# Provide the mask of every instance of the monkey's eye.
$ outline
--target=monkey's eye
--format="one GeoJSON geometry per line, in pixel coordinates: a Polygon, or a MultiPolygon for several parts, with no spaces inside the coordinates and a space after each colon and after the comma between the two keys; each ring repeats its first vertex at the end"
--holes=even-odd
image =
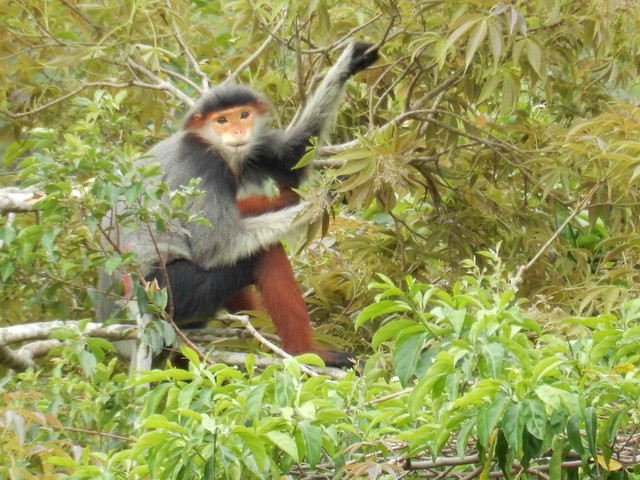
{"type": "Polygon", "coordinates": [[[249,117],[250,116],[250,112],[246,111],[242,111],[240,117],[241,119],[245,119],[249,117]]]}
{"type": "Polygon", "coordinates": [[[224,124],[228,122],[227,118],[222,116],[222,117],[217,118],[216,122],[219,124],[224,124]]]}

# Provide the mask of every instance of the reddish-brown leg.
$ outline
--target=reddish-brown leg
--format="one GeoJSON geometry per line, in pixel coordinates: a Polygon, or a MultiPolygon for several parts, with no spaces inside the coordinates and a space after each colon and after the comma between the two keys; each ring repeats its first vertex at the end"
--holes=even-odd
{"type": "MultiPolygon", "coordinates": [[[[256,272],[255,279],[256,285],[262,297],[262,302],[251,287],[246,288],[236,294],[226,305],[229,311],[266,309],[272,319],[282,342],[282,349],[292,354],[311,352],[318,354],[329,366],[350,366],[354,364],[352,355],[347,352],[330,351],[319,348],[314,343],[310,320],[302,293],[293,273],[290,262],[282,245],[278,243],[262,253],[256,272]]],[[[237,200],[238,210],[243,218],[281,209],[286,206],[296,204],[299,200],[298,194],[290,188],[280,186],[280,196],[271,198],[261,194],[237,200]]]]}
{"type": "Polygon", "coordinates": [[[231,313],[235,313],[247,310],[266,310],[258,294],[253,286],[248,286],[237,293],[226,303],[225,308],[231,313]]]}
{"type": "Polygon", "coordinates": [[[263,302],[274,323],[281,340],[283,349],[290,353],[300,353],[314,350],[313,337],[310,320],[301,290],[296,280],[289,260],[282,244],[278,243],[264,252],[258,265],[256,273],[256,284],[262,296],[263,302]]]}
{"type": "Polygon", "coordinates": [[[296,280],[289,260],[282,244],[278,243],[264,252],[258,265],[256,273],[256,285],[261,293],[263,302],[275,325],[277,332],[281,339],[283,349],[289,353],[294,354],[309,352],[318,354],[328,365],[339,366],[353,366],[353,356],[347,352],[329,351],[318,347],[314,344],[311,323],[301,290],[296,280]]]}

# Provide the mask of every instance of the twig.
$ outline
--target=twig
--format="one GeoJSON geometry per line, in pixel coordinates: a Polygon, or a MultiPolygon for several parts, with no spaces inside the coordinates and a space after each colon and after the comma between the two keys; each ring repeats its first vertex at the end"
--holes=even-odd
{"type": "Polygon", "coordinates": [[[36,114],[68,99],[76,95],[87,88],[98,87],[126,88],[132,86],[133,82],[122,83],[104,82],[87,82],[89,83],[84,83],[79,87],[72,91],[46,104],[32,110],[25,112],[15,113],[7,111],[6,114],[11,118],[15,119],[36,114]]]}
{"type": "Polygon", "coordinates": [[[459,466],[475,464],[480,461],[478,453],[470,456],[449,458],[447,457],[439,457],[434,460],[424,461],[418,461],[408,460],[407,468],[411,470],[424,470],[448,466],[459,466]]]}
{"type": "MultiPolygon", "coordinates": [[[[247,315],[235,315],[229,314],[223,317],[241,322],[244,327],[248,330],[251,335],[255,338],[263,345],[278,355],[283,358],[291,358],[293,357],[273,343],[268,340],[256,330],[251,323],[247,315]]],[[[300,366],[301,370],[310,376],[317,376],[318,374],[306,366],[301,364],[300,366]]]]}
{"type": "MultiPolygon", "coordinates": [[[[235,80],[241,72],[246,68],[257,58],[262,54],[273,41],[273,37],[270,35],[254,53],[244,61],[240,65],[237,69],[226,78],[229,80],[235,80]]],[[[275,27],[276,30],[282,27],[284,23],[284,18],[282,18],[275,27]]]]}
{"type": "Polygon", "coordinates": [[[63,427],[65,426],[59,427],[51,426],[51,428],[58,429],[65,431],[87,434],[88,435],[100,436],[113,439],[127,442],[131,443],[135,441],[135,440],[131,438],[113,434],[108,433],[76,428],[68,427],[63,427]]]}
{"type": "Polygon", "coordinates": [[[560,235],[565,228],[583,209],[600,187],[602,185],[602,181],[598,181],[580,203],[548,240],[540,249],[536,255],[525,265],[519,268],[515,276],[510,282],[514,285],[518,285],[522,279],[523,274],[540,258],[549,247],[560,235]]]}
{"type": "MultiPolygon", "coordinates": [[[[401,113],[385,124],[381,126],[378,130],[365,136],[365,138],[371,138],[374,133],[383,132],[392,127],[400,124],[406,120],[420,113],[429,113],[432,109],[424,109],[423,106],[431,99],[439,96],[451,87],[461,80],[461,76],[458,72],[437,87],[426,94],[415,102],[410,109],[401,113]]],[[[329,155],[339,153],[358,144],[359,140],[357,139],[345,143],[322,147],[318,149],[318,153],[322,155],[329,155]]]]}
{"type": "MultiPolygon", "coordinates": [[[[303,51],[304,54],[317,53],[321,53],[324,51],[328,51],[339,48],[358,32],[362,30],[382,17],[382,13],[379,13],[363,24],[353,28],[339,39],[331,46],[326,49],[319,49],[303,51]]],[[[366,53],[369,53],[382,45],[386,41],[387,35],[395,21],[395,14],[382,39],[375,45],[370,48],[366,53]]]]}
{"type": "Polygon", "coordinates": [[[162,79],[162,78],[145,67],[139,64],[129,57],[126,62],[126,63],[130,68],[143,74],[157,83],[155,84],[146,84],[138,82],[148,88],[163,90],[168,91],[178,98],[186,105],[190,107],[194,104],[193,100],[183,92],[170,83],[162,79]]]}
{"type": "MultiPolygon", "coordinates": [[[[193,68],[195,72],[201,80],[202,84],[202,89],[200,93],[210,87],[210,82],[208,77],[201,69],[199,64],[193,54],[184,40],[175,20],[172,15],[171,24],[174,35],[184,54],[188,62],[193,68]]],[[[172,10],[171,2],[167,1],[168,10],[172,10]]]]}
{"type": "Polygon", "coordinates": [[[160,71],[168,76],[175,78],[185,83],[195,90],[198,94],[202,94],[203,91],[201,87],[189,78],[184,75],[174,71],[165,68],[161,68],[160,71]]]}

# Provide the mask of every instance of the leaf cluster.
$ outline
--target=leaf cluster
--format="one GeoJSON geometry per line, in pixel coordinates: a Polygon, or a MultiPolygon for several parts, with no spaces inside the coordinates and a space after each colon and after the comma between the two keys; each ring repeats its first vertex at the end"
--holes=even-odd
{"type": "MultiPolygon", "coordinates": [[[[370,358],[361,377],[352,372],[337,381],[324,376],[305,377],[295,359],[257,371],[252,356],[247,359],[244,372],[224,364],[206,365],[189,349],[182,350],[190,362],[189,371],[170,367],[152,371],[132,380],[114,371],[114,361],[105,364],[98,343],[77,356],[78,346],[65,347],[47,385],[31,372],[5,380],[1,406],[6,437],[18,439],[13,448],[3,450],[4,471],[16,475],[22,472],[64,473],[74,478],[268,478],[286,473],[304,479],[320,474],[335,478],[359,478],[366,472],[377,472],[376,478],[418,478],[421,472],[455,475],[499,472],[509,479],[523,473],[577,476],[577,472],[614,478],[637,476],[637,400],[640,390],[637,325],[640,302],[631,301],[614,314],[566,318],[560,327],[567,335],[563,338],[532,320],[499,274],[483,274],[470,262],[469,273],[451,292],[409,281],[408,295],[387,280],[375,286],[384,298],[377,307],[364,310],[359,322],[382,321],[374,342],[392,351],[395,374],[390,376],[381,358],[370,358]],[[50,447],[24,456],[22,449],[36,441],[50,447]],[[85,355],[95,355],[98,361],[88,371],[85,355]],[[83,444],[84,455],[77,455],[76,443],[83,444]],[[53,388],[58,394],[52,396],[42,390],[53,388]]],[[[486,254],[495,263],[498,255],[486,254]]]]}
{"type": "MultiPolygon", "coordinates": [[[[102,216],[116,205],[130,206],[112,228],[161,230],[174,220],[203,221],[180,210],[186,198],[197,194],[197,183],[174,193],[161,184],[144,191],[140,179],[159,172],[133,168],[135,158],[178,127],[180,115],[208,84],[228,78],[257,87],[274,100],[274,124],[288,124],[344,43],[356,39],[381,43],[382,61],[350,82],[331,145],[314,148],[305,160],[317,167],[303,194],[310,198],[332,199],[334,225],[295,260],[322,343],[348,346],[371,357],[361,377],[306,379],[293,361],[258,372],[249,361],[245,373],[219,364],[208,368],[193,357],[190,370],[153,371],[140,382],[154,382],[152,390],[135,389],[104,356],[106,345],[67,335],[51,370],[6,378],[2,384],[3,472],[15,477],[70,475],[79,478],[265,478],[278,475],[344,477],[474,476],[637,477],[638,319],[638,166],[640,115],[637,107],[640,4],[633,1],[521,0],[505,3],[419,0],[293,1],[99,2],[25,0],[0,4],[0,151],[3,155],[2,184],[35,185],[44,193],[33,213],[2,216],[0,231],[1,323],[25,323],[39,318],[90,318],[97,271],[135,271],[135,260],[122,246],[103,243],[102,216]]],[[[166,293],[135,285],[157,309],[166,303],[166,293]]],[[[148,332],[149,343],[159,348],[169,333],[161,323],[148,332]]],[[[331,216],[328,211],[310,231],[326,231],[331,216]]]]}

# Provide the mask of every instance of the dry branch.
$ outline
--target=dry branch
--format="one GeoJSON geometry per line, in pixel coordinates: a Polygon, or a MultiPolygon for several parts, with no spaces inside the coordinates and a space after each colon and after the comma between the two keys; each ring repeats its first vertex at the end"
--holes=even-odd
{"type": "MultiPolygon", "coordinates": [[[[79,330],[84,322],[78,321],[73,321],[53,320],[55,321],[16,325],[0,328],[0,365],[7,367],[16,371],[24,371],[30,367],[38,368],[32,359],[46,356],[51,349],[61,344],[59,340],[51,340],[50,337],[56,329],[65,328],[79,330]],[[29,343],[16,350],[9,346],[25,342],[29,343]]],[[[97,337],[106,339],[112,342],[127,340],[136,340],[140,338],[139,331],[134,324],[117,324],[105,325],[93,322],[85,324],[82,330],[82,334],[89,337],[97,337]]],[[[222,363],[240,367],[244,367],[250,354],[217,350],[209,348],[203,348],[204,356],[208,363],[222,363]]],[[[253,328],[246,316],[230,315],[225,318],[241,321],[247,328],[250,334],[255,337],[262,343],[268,346],[282,357],[289,358],[292,357],[281,350],[253,328]]],[[[199,341],[232,336],[239,329],[230,329],[224,333],[221,329],[205,329],[193,329],[193,337],[199,341]]],[[[335,368],[323,368],[301,365],[301,369],[307,374],[313,376],[321,373],[332,378],[341,378],[345,375],[345,371],[335,368]]],[[[254,364],[259,368],[263,368],[281,362],[282,358],[256,355],[254,364]]],[[[191,338],[191,330],[183,330],[184,336],[191,338]]]]}
{"type": "Polygon", "coordinates": [[[12,212],[27,212],[31,210],[33,206],[39,199],[39,195],[35,189],[29,188],[25,189],[14,187],[0,188],[0,213],[4,214],[12,212]]]}

